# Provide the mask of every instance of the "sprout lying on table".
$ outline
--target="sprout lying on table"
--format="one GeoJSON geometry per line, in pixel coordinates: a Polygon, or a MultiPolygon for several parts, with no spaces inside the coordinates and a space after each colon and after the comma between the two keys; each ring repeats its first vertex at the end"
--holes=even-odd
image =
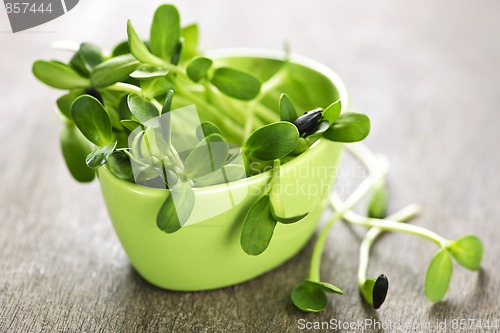
{"type": "MultiPolygon", "coordinates": [[[[286,215],[280,193],[280,166],[304,152],[320,138],[346,143],[361,141],[369,134],[370,122],[367,116],[352,112],[341,113],[341,102],[335,100],[321,108],[299,112],[291,97],[282,93],[274,111],[261,101],[271,93],[279,95],[279,88],[289,77],[288,60],[284,59],[280,69],[264,83],[254,74],[237,67],[219,66],[214,60],[202,55],[198,49],[198,29],[195,24],[181,28],[179,13],[174,5],[161,5],[154,15],[149,41],[145,42],[138,36],[129,20],[127,27],[128,40],[120,43],[108,54],[89,42],[81,44],[68,63],[40,60],[33,64],[33,74],[48,86],[69,91],[57,100],[57,105],[65,124],[61,137],[62,152],[71,175],[81,183],[94,180],[96,168],[106,165],[117,178],[147,186],[169,189],[169,193],[157,214],[157,227],[167,233],[177,232],[190,216],[194,203],[193,188],[228,182],[272,170],[271,185],[250,208],[246,215],[241,232],[241,248],[250,255],[259,255],[268,247],[277,223],[297,223],[309,212],[293,216],[286,215]],[[173,110],[195,104],[201,121],[196,127],[186,121],[176,129],[173,110]],[[183,134],[196,144],[187,150],[176,144],[183,141],[183,134]],[[176,195],[184,200],[175,203],[176,195]]],[[[367,302],[378,308],[387,295],[388,281],[384,275],[374,278],[365,278],[370,246],[383,230],[396,230],[416,234],[435,241],[441,249],[434,258],[427,273],[425,288],[426,294],[432,301],[440,300],[446,291],[452,271],[451,256],[468,269],[479,269],[482,253],[481,241],[472,236],[451,242],[423,229],[401,223],[417,213],[414,205],[383,220],[387,198],[384,185],[385,164],[358,146],[351,147],[372,172],[365,182],[344,204],[336,195],[331,200],[336,213],[322,229],[313,254],[310,277],[291,292],[294,305],[305,311],[322,311],[327,305],[326,292],[342,293],[341,289],[319,280],[319,261],[328,233],[334,221],[340,219],[371,228],[361,246],[358,280],[361,293],[367,302]],[[374,192],[368,219],[349,211],[368,192],[374,192]]]]}

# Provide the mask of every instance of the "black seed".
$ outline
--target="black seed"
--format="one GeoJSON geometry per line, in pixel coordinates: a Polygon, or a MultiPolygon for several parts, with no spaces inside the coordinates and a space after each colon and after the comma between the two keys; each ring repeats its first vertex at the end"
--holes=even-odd
{"type": "Polygon", "coordinates": [[[85,93],[92,96],[101,102],[102,105],[103,103],[102,97],[101,94],[94,88],[90,87],[85,90],[85,93]]]}
{"type": "Polygon", "coordinates": [[[373,291],[372,293],[373,305],[374,309],[378,309],[383,303],[385,300],[388,290],[389,284],[388,280],[386,276],[382,274],[377,279],[374,285],[373,291]]]}
{"type": "Polygon", "coordinates": [[[297,128],[299,132],[300,135],[310,132],[314,130],[318,124],[319,120],[321,119],[323,110],[319,108],[318,109],[312,110],[308,112],[296,119],[293,123],[297,128]]]}

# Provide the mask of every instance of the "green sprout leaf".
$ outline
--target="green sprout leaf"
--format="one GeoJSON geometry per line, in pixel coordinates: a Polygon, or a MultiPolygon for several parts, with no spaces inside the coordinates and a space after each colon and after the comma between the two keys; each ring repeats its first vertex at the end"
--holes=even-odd
{"type": "Polygon", "coordinates": [[[436,253],[432,259],[426,273],[424,289],[426,297],[433,302],[439,302],[446,295],[453,271],[453,263],[450,255],[446,248],[443,248],[436,253]]]}
{"type": "Polygon", "coordinates": [[[244,152],[247,157],[263,161],[270,161],[282,158],[294,150],[298,143],[299,135],[297,128],[291,122],[277,122],[263,126],[253,132],[247,140],[243,149],[244,152]]]}
{"type": "Polygon", "coordinates": [[[152,99],[160,95],[166,94],[172,87],[171,81],[170,81],[165,77],[159,76],[161,77],[154,77],[140,80],[141,95],[152,99]]]}
{"type": "Polygon", "coordinates": [[[276,222],[271,213],[269,198],[267,194],[259,198],[250,208],[245,217],[243,224],[240,242],[243,250],[250,255],[258,255],[265,251],[269,244],[273,235],[276,222]]]}
{"type": "Polygon", "coordinates": [[[448,245],[448,249],[456,260],[460,264],[464,267],[471,270],[479,270],[481,263],[483,255],[483,246],[481,240],[477,237],[473,235],[467,235],[452,242],[448,245]]]}
{"type": "Polygon", "coordinates": [[[370,201],[368,205],[368,216],[371,218],[383,218],[386,214],[388,202],[388,193],[387,188],[384,182],[380,183],[373,191],[370,201]]]}
{"type": "Polygon", "coordinates": [[[169,89],[166,95],[164,105],[163,105],[161,113],[162,115],[167,113],[171,111],[172,103],[174,95],[174,91],[173,89],[169,89]]]}
{"type": "Polygon", "coordinates": [[[132,182],[134,182],[134,178],[133,171],[130,160],[129,156],[125,153],[121,151],[115,151],[107,157],[106,165],[113,175],[120,179],[132,182]]]}
{"type": "Polygon", "coordinates": [[[184,174],[193,179],[197,178],[215,171],[221,168],[226,162],[228,157],[229,147],[220,134],[215,133],[206,137],[206,139],[198,144],[190,153],[185,161],[184,170],[184,174]]]}
{"type": "Polygon", "coordinates": [[[323,115],[323,119],[327,121],[330,125],[335,123],[339,117],[342,107],[341,101],[337,99],[337,101],[331,104],[324,110],[323,115]]]}
{"type": "Polygon", "coordinates": [[[82,95],[84,91],[82,90],[74,90],[69,93],[64,95],[57,99],[57,104],[58,108],[63,115],[64,115],[66,119],[72,122],[71,111],[71,106],[75,99],[82,95]]]}
{"type": "Polygon", "coordinates": [[[89,86],[90,84],[89,80],[83,77],[69,66],[57,61],[49,61],[39,60],[34,62],[32,70],[37,79],[46,84],[54,88],[68,90],[79,88],[83,88],[89,86]]]}
{"type": "Polygon", "coordinates": [[[294,305],[301,310],[307,312],[320,312],[324,310],[328,304],[327,293],[336,293],[343,294],[342,290],[330,284],[321,282],[317,282],[309,280],[305,280],[300,284],[294,288],[291,294],[291,298],[294,305]]]}
{"type": "Polygon", "coordinates": [[[105,164],[108,157],[114,150],[116,148],[117,142],[115,142],[108,145],[101,147],[97,148],[86,157],[86,163],[89,168],[95,169],[105,164]]]}
{"type": "Polygon", "coordinates": [[[348,112],[340,115],[338,119],[332,125],[323,135],[328,139],[332,141],[349,143],[350,142],[357,142],[362,140],[369,134],[370,128],[370,120],[366,115],[352,112],[348,112]]]}
{"type": "Polygon", "coordinates": [[[363,297],[368,304],[373,305],[373,290],[375,285],[376,279],[374,278],[369,278],[364,281],[363,285],[360,286],[360,290],[363,297]]]}
{"type": "Polygon", "coordinates": [[[211,79],[211,83],[227,96],[242,100],[250,100],[255,98],[259,94],[261,85],[260,80],[250,73],[230,68],[223,67],[216,69],[211,79]]]}
{"type": "Polygon", "coordinates": [[[282,94],[280,97],[279,106],[280,115],[280,119],[283,121],[287,121],[291,122],[295,121],[298,117],[299,115],[293,103],[290,98],[286,94],[282,94]]]}
{"type": "Polygon", "coordinates": [[[184,40],[183,51],[181,55],[181,61],[187,60],[192,58],[198,54],[198,47],[199,33],[197,24],[192,24],[185,27],[181,30],[181,35],[184,40]]]}
{"type": "Polygon", "coordinates": [[[160,116],[158,109],[148,100],[136,94],[130,94],[128,97],[128,105],[131,112],[134,116],[141,124],[145,124],[152,119],[160,116]]]}
{"type": "Polygon", "coordinates": [[[291,224],[297,222],[301,220],[308,215],[308,212],[298,215],[294,216],[286,217],[282,215],[278,214],[276,214],[274,209],[273,208],[273,206],[271,206],[272,209],[271,209],[273,217],[274,218],[279,222],[285,224],[291,224]]]}
{"type": "Polygon", "coordinates": [[[167,233],[173,233],[180,229],[188,219],[194,206],[195,196],[193,191],[189,184],[185,182],[179,182],[171,189],[169,194],[161,207],[157,217],[157,226],[163,231],[167,233]]]}
{"type": "Polygon", "coordinates": [[[297,145],[292,152],[293,155],[298,155],[302,153],[307,150],[310,146],[309,141],[304,138],[300,137],[298,140],[297,145]]]}
{"type": "Polygon", "coordinates": [[[110,118],[101,103],[94,97],[87,95],[82,95],[73,102],[71,109],[71,113],[73,120],[80,131],[89,141],[100,147],[105,146],[113,142],[112,137],[112,131],[110,118]]]}
{"type": "Polygon", "coordinates": [[[208,121],[204,121],[198,126],[196,130],[196,134],[199,140],[202,140],[212,134],[217,134],[222,135],[222,133],[220,129],[213,123],[208,121]]]}
{"type": "Polygon", "coordinates": [[[112,53],[112,58],[114,58],[123,55],[132,53],[131,52],[128,44],[128,40],[126,40],[119,43],[113,48],[112,53]]]}
{"type": "Polygon", "coordinates": [[[86,64],[80,52],[81,51],[76,51],[72,57],[69,62],[69,66],[82,76],[84,77],[88,77],[90,73],[90,66],[86,64]]]}
{"type": "Polygon", "coordinates": [[[140,125],[142,124],[134,120],[130,120],[126,119],[125,120],[121,120],[120,123],[127,129],[132,132],[133,131],[138,127],[142,126],[140,125]]]}
{"type": "Polygon", "coordinates": [[[97,87],[97,88],[109,86],[118,82],[126,80],[132,72],[133,72],[138,68],[140,64],[133,56],[129,54],[125,54],[108,60],[100,64],[93,69],[90,75],[90,79],[93,87],[97,87]]]}
{"type": "Polygon", "coordinates": [[[157,56],[167,61],[170,61],[178,44],[180,36],[180,16],[178,10],[174,5],[166,4],[167,5],[162,5],[156,10],[151,27],[149,44],[150,43],[151,52],[157,56]]]}
{"type": "Polygon", "coordinates": [[[186,72],[189,78],[194,82],[198,82],[202,79],[206,77],[209,70],[213,63],[212,60],[205,57],[196,57],[191,60],[186,69],[186,72]]]}
{"type": "Polygon", "coordinates": [[[147,65],[143,65],[131,73],[130,72],[130,77],[141,80],[142,79],[147,79],[157,77],[161,77],[166,75],[169,73],[168,70],[163,69],[155,66],[147,65]]]}
{"type": "Polygon", "coordinates": [[[100,48],[93,44],[89,43],[82,43],[79,48],[79,52],[84,62],[89,65],[90,68],[93,68],[99,64],[103,61],[103,57],[100,48]]]}
{"type": "Polygon", "coordinates": [[[151,64],[157,66],[162,67],[163,63],[162,59],[155,56],[150,52],[142,40],[140,39],[129,20],[127,25],[127,29],[129,45],[132,54],[135,58],[141,62],[151,64]]]}
{"type": "Polygon", "coordinates": [[[60,141],[63,157],[70,172],[74,179],[80,182],[89,182],[93,180],[95,176],[95,172],[86,165],[86,157],[92,150],[89,144],[75,126],[68,124],[63,129],[60,137],[60,141]]]}

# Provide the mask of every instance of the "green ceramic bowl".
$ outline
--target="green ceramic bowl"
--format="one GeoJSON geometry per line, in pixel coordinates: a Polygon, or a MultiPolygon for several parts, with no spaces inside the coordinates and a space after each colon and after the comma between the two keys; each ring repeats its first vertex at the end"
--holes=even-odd
{"type": "MultiPolygon", "coordinates": [[[[309,150],[282,166],[281,173],[287,214],[310,213],[302,220],[290,225],[278,224],[268,249],[260,256],[249,256],[241,249],[240,242],[241,227],[247,210],[262,192],[270,176],[269,172],[230,183],[195,189],[195,206],[191,217],[197,222],[185,226],[173,234],[166,234],[156,227],[156,215],[167,195],[165,190],[149,188],[130,183],[116,178],[104,167],[99,169],[99,179],[106,206],[115,230],[133,266],[144,279],[161,288],[183,291],[207,290],[233,285],[253,278],[275,268],[295,255],[310,239],[327,204],[327,198],[333,186],[343,145],[319,139],[309,150]]],[[[292,79],[279,90],[290,93],[296,103],[304,109],[327,105],[338,97],[342,100],[344,110],[348,105],[348,96],[344,85],[337,75],[327,68],[313,61],[299,57],[291,57],[292,79]],[[303,98],[295,98],[300,90],[303,98]],[[294,80],[295,76],[301,80],[294,80]]],[[[222,62],[245,67],[265,79],[272,75],[281,64],[282,54],[251,50],[224,50],[209,54],[222,62]]]]}

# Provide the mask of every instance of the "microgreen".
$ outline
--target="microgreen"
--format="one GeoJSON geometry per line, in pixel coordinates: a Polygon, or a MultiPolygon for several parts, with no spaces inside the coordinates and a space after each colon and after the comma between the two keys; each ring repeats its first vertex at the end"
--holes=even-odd
{"type": "Polygon", "coordinates": [[[167,233],[172,233],[178,231],[187,221],[191,213],[194,203],[195,198],[194,193],[189,184],[185,182],[180,182],[172,187],[157,216],[157,225],[159,228],[167,233]]]}
{"type": "Polygon", "coordinates": [[[88,95],[83,95],[76,99],[72,104],[71,111],[72,118],[78,128],[85,137],[91,142],[100,147],[110,144],[112,141],[111,121],[107,113],[101,103],[93,97],[88,95]]]}
{"type": "Polygon", "coordinates": [[[193,149],[186,159],[184,166],[184,174],[193,179],[194,179],[215,171],[221,168],[227,160],[229,151],[229,147],[220,134],[214,133],[205,137],[205,140],[193,149]]]}
{"type": "Polygon", "coordinates": [[[323,119],[329,122],[329,124],[333,124],[336,122],[340,115],[342,107],[342,103],[339,99],[331,104],[324,110],[323,115],[323,119]]]}
{"type": "Polygon", "coordinates": [[[57,104],[58,108],[61,113],[66,119],[68,121],[72,122],[71,110],[71,106],[75,99],[81,95],[83,94],[83,90],[74,90],[64,95],[57,99],[57,104]]]}
{"type": "Polygon", "coordinates": [[[72,176],[79,182],[91,182],[95,177],[95,172],[86,165],[86,158],[92,151],[89,144],[85,139],[82,134],[78,131],[74,125],[66,125],[61,133],[60,140],[62,152],[67,166],[72,176]]]}
{"type": "Polygon", "coordinates": [[[468,235],[453,241],[449,243],[448,248],[449,252],[452,254],[456,261],[464,267],[473,270],[479,270],[483,255],[483,246],[481,240],[477,237],[472,235],[468,235]]]}
{"type": "Polygon", "coordinates": [[[386,214],[388,202],[388,192],[385,184],[386,183],[382,182],[376,186],[372,193],[370,201],[368,205],[368,216],[374,218],[383,218],[386,214]]]}
{"type": "MultiPolygon", "coordinates": [[[[128,20],[127,27],[127,40],[118,43],[109,55],[94,44],[83,42],[67,63],[51,60],[36,60],[33,65],[33,74],[42,82],[54,88],[66,90],[65,94],[57,99],[57,105],[64,122],[60,140],[63,157],[71,174],[78,182],[89,182],[95,178],[95,169],[105,166],[117,178],[140,185],[164,189],[164,199],[158,205],[156,224],[161,232],[170,233],[179,232],[189,221],[196,199],[194,188],[232,182],[271,169],[271,176],[262,194],[255,197],[246,209],[241,227],[240,242],[243,251],[250,255],[260,255],[271,245],[277,223],[306,223],[307,211],[294,216],[285,210],[287,197],[283,196],[281,166],[307,151],[318,139],[349,143],[363,140],[370,132],[370,119],[364,114],[340,111],[346,108],[343,100],[334,99],[324,104],[309,98],[312,83],[293,71],[288,48],[276,73],[266,73],[259,64],[255,69],[212,59],[198,50],[199,33],[197,24],[182,26],[177,7],[167,4],[159,7],[154,15],[148,40],[141,39],[128,20]],[[197,111],[195,117],[181,107],[195,104],[197,111]]],[[[316,312],[324,310],[328,304],[327,293],[343,293],[338,287],[320,280],[320,259],[329,232],[336,220],[342,219],[346,222],[370,228],[361,244],[358,283],[363,298],[375,308],[379,308],[387,296],[388,280],[384,275],[366,278],[371,245],[385,230],[409,233],[430,240],[440,248],[427,269],[424,288],[426,296],[433,302],[443,299],[447,291],[453,268],[453,259],[470,270],[480,270],[483,253],[482,242],[476,236],[467,236],[451,241],[421,227],[402,223],[417,214],[418,210],[414,205],[385,217],[388,204],[386,180],[387,164],[360,145],[345,145],[368,169],[369,175],[355,192],[344,202],[334,193],[331,203],[336,212],[322,228],[314,248],[308,277],[293,290],[291,297],[294,304],[303,311],[316,312]],[[360,216],[350,210],[371,192],[367,216],[360,216]]]]}
{"type": "Polygon", "coordinates": [[[183,46],[183,50],[181,54],[181,61],[184,60],[190,59],[194,57],[199,54],[198,48],[199,36],[199,32],[197,24],[192,24],[182,28],[181,33],[181,37],[183,38],[184,42],[183,46]]]}
{"type": "Polygon", "coordinates": [[[169,89],[166,95],[161,112],[161,114],[165,114],[171,111],[174,94],[174,90],[173,89],[169,89]]]}
{"type": "Polygon", "coordinates": [[[143,65],[129,74],[132,78],[140,80],[153,78],[158,77],[162,77],[168,74],[168,70],[167,70],[157,67],[149,65],[143,65]]]}
{"type": "Polygon", "coordinates": [[[205,137],[207,137],[212,134],[218,134],[222,135],[222,133],[220,129],[214,123],[207,121],[201,123],[199,127],[197,128],[196,133],[197,137],[201,140],[205,137]]]}
{"type": "Polygon", "coordinates": [[[348,143],[351,142],[355,142],[363,140],[368,134],[370,130],[370,123],[369,118],[365,115],[358,113],[352,112],[348,112],[340,115],[338,118],[324,134],[326,138],[333,141],[344,142],[348,143]]]}
{"type": "Polygon", "coordinates": [[[426,297],[433,302],[438,302],[446,295],[453,271],[453,263],[450,255],[446,248],[442,248],[434,255],[426,273],[424,289],[426,297]]]}
{"type": "Polygon", "coordinates": [[[117,44],[113,47],[111,57],[113,58],[123,55],[131,53],[130,50],[128,42],[128,40],[125,40],[117,44]]]}
{"type": "Polygon", "coordinates": [[[99,167],[105,164],[109,155],[111,155],[116,147],[117,143],[118,142],[113,142],[113,143],[100,147],[97,148],[86,157],[86,163],[90,168],[94,169],[99,167]]]}
{"type": "Polygon", "coordinates": [[[269,200],[269,195],[265,194],[256,201],[250,208],[247,213],[243,223],[241,237],[241,245],[243,250],[250,255],[258,255],[265,251],[269,245],[277,222],[272,215],[269,200]]]}
{"type": "Polygon", "coordinates": [[[138,95],[134,94],[130,94],[127,101],[129,109],[133,115],[140,123],[144,125],[149,121],[158,117],[159,113],[158,109],[148,100],[138,95]]]}
{"type": "Polygon", "coordinates": [[[152,22],[149,42],[152,53],[161,58],[167,61],[170,61],[177,46],[180,36],[180,17],[177,8],[172,5],[161,5],[156,11],[152,22]]]}
{"type": "Polygon", "coordinates": [[[148,49],[144,43],[140,38],[133,27],[129,19],[127,29],[130,50],[133,56],[139,61],[143,63],[154,65],[161,67],[163,65],[163,61],[159,58],[152,54],[148,49]]]}
{"type": "Polygon", "coordinates": [[[125,54],[110,59],[100,64],[94,68],[90,76],[91,82],[94,87],[105,87],[113,84],[127,79],[130,73],[134,72],[140,64],[133,56],[129,54],[125,54]]]}
{"type": "Polygon", "coordinates": [[[132,168],[130,162],[129,157],[124,152],[120,151],[115,151],[107,157],[106,163],[111,172],[118,178],[128,181],[134,181],[134,177],[132,168]]]}
{"type": "Polygon", "coordinates": [[[52,87],[65,90],[87,87],[89,84],[89,80],[83,77],[74,70],[74,69],[67,65],[56,61],[48,61],[38,60],[33,65],[33,73],[42,82],[52,87]]]}
{"type": "Polygon", "coordinates": [[[247,140],[244,147],[244,152],[248,158],[263,161],[271,161],[282,158],[294,150],[297,144],[299,136],[297,128],[292,124],[288,122],[276,122],[262,127],[253,132],[247,140]]]}
{"type": "Polygon", "coordinates": [[[360,290],[366,302],[374,307],[374,309],[378,309],[382,305],[386,298],[388,290],[389,284],[388,280],[386,276],[382,274],[379,277],[366,279],[362,285],[360,286],[360,290]]]}
{"type": "Polygon", "coordinates": [[[234,98],[244,100],[252,100],[259,95],[261,83],[258,78],[251,74],[244,71],[234,69],[232,68],[222,67],[216,69],[209,81],[222,92],[227,95],[234,98]]]}
{"type": "Polygon", "coordinates": [[[186,72],[188,76],[192,81],[197,82],[206,77],[207,77],[208,71],[213,64],[212,60],[205,57],[196,57],[191,60],[186,69],[186,72]]]}
{"type": "Polygon", "coordinates": [[[279,159],[275,159],[273,163],[272,177],[268,189],[265,194],[260,197],[250,208],[243,222],[241,237],[241,244],[244,251],[250,255],[259,255],[269,246],[276,224],[278,223],[288,224],[297,222],[304,218],[308,213],[301,214],[297,216],[287,216],[284,207],[281,196],[282,192],[280,186],[280,163],[279,159]]]}
{"type": "Polygon", "coordinates": [[[344,292],[340,289],[330,284],[306,279],[300,284],[294,288],[291,294],[291,298],[294,305],[306,312],[321,312],[327,307],[328,303],[327,293],[334,293],[343,294],[344,292]]]}
{"type": "Polygon", "coordinates": [[[219,184],[226,183],[244,178],[246,176],[246,172],[244,166],[237,164],[226,164],[219,169],[215,171],[194,179],[194,185],[197,187],[201,187],[219,184]]]}
{"type": "Polygon", "coordinates": [[[82,59],[85,64],[88,64],[89,67],[92,68],[98,65],[103,61],[103,57],[100,49],[96,45],[89,43],[83,43],[80,45],[79,52],[77,52],[81,55],[82,59]]]}
{"type": "Polygon", "coordinates": [[[299,117],[295,106],[288,95],[284,94],[283,93],[280,97],[279,106],[280,115],[280,119],[283,121],[287,121],[292,122],[299,117]]]}

